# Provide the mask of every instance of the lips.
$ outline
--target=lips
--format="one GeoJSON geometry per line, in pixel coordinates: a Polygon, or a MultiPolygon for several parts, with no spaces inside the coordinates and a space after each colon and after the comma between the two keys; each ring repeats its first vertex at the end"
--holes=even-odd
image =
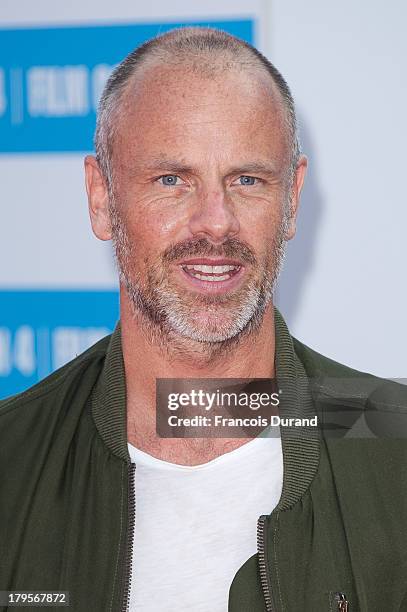
{"type": "Polygon", "coordinates": [[[198,288],[204,291],[218,291],[229,290],[235,285],[235,281],[241,276],[243,269],[242,264],[236,260],[226,259],[218,259],[216,260],[204,258],[200,258],[182,262],[178,265],[181,267],[183,277],[190,280],[195,288],[198,288]]]}
{"type": "Polygon", "coordinates": [[[195,264],[188,264],[183,266],[184,271],[195,278],[211,282],[222,281],[230,279],[233,276],[240,270],[240,266],[228,265],[217,265],[195,264]]]}
{"type": "Polygon", "coordinates": [[[238,273],[241,268],[240,262],[228,259],[217,259],[199,258],[182,262],[181,265],[185,273],[192,277],[203,281],[214,282],[218,282],[228,280],[238,273]]]}

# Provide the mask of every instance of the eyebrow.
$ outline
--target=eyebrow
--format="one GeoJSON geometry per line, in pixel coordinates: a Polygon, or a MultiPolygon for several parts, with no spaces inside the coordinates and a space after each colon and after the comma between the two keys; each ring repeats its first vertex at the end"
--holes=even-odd
{"type": "MultiPolygon", "coordinates": [[[[197,169],[178,160],[164,157],[158,157],[143,166],[143,170],[152,171],[167,171],[175,174],[180,173],[198,174],[197,169]]],[[[268,162],[261,160],[255,160],[250,162],[246,162],[228,169],[226,176],[237,174],[259,174],[276,176],[277,172],[275,166],[272,162],[268,162]]]]}
{"type": "Polygon", "coordinates": [[[196,171],[193,167],[174,159],[170,159],[165,157],[159,157],[151,159],[151,161],[143,166],[143,170],[152,171],[169,171],[175,174],[178,173],[196,173],[196,171]]]}
{"type": "Polygon", "coordinates": [[[254,161],[252,162],[248,162],[230,169],[228,174],[254,174],[275,175],[278,173],[273,163],[269,162],[259,161],[254,161]]]}

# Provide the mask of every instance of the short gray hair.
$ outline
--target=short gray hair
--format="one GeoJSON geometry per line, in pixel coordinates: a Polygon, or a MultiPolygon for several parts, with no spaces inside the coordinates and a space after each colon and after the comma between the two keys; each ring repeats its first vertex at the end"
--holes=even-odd
{"type": "Polygon", "coordinates": [[[114,70],[110,76],[103,91],[99,104],[94,144],[97,160],[108,187],[111,191],[113,180],[112,153],[115,130],[118,120],[118,111],[128,84],[138,68],[155,59],[168,63],[181,62],[188,62],[192,69],[202,72],[215,71],[219,68],[246,67],[264,68],[271,77],[281,96],[285,112],[286,125],[291,145],[291,155],[289,171],[290,183],[293,179],[298,160],[301,153],[294,102],[289,87],[281,74],[269,60],[254,47],[248,43],[223,31],[211,28],[195,27],[176,28],[149,40],[131,52],[114,70]]]}

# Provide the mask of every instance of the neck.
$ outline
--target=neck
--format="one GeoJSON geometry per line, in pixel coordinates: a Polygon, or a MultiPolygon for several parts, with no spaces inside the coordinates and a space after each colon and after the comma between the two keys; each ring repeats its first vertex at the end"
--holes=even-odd
{"type": "Polygon", "coordinates": [[[190,465],[207,461],[250,440],[246,438],[225,439],[161,438],[156,433],[155,413],[156,407],[156,378],[184,379],[189,378],[272,378],[274,374],[275,343],[273,306],[271,302],[267,305],[260,325],[256,329],[243,332],[231,340],[211,344],[199,342],[177,336],[172,337],[166,336],[140,313],[133,309],[125,289],[121,287],[121,301],[120,306],[123,355],[126,379],[127,409],[128,441],[142,450],[162,459],[190,465]]]}

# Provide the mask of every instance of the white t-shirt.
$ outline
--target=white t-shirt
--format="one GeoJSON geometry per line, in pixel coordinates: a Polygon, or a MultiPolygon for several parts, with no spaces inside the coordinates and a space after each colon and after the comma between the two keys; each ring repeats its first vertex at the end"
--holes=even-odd
{"type": "Polygon", "coordinates": [[[282,491],[283,463],[280,437],[270,438],[257,438],[204,464],[192,466],[184,466],[160,460],[128,444],[131,461],[136,464],[136,510],[130,605],[130,612],[227,612],[230,585],[237,571],[246,560],[256,553],[257,520],[260,515],[270,513],[278,503],[282,491]]]}

